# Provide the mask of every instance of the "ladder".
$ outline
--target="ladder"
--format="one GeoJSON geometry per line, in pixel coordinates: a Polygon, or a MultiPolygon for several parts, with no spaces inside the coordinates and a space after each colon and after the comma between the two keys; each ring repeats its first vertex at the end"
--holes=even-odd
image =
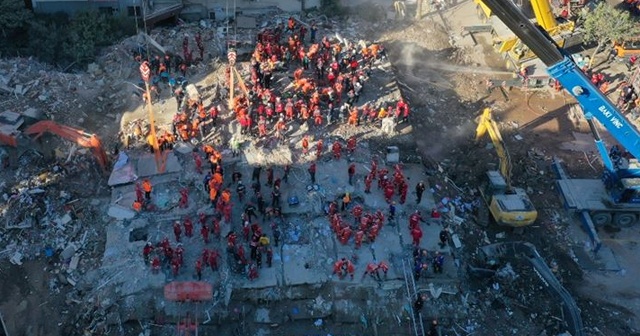
{"type": "Polygon", "coordinates": [[[414,278],[412,271],[412,260],[410,257],[406,259],[402,258],[402,264],[403,274],[405,282],[405,286],[407,293],[407,299],[409,304],[410,310],[411,326],[415,336],[424,336],[424,328],[422,316],[422,312],[414,312],[413,304],[418,294],[414,278]]]}

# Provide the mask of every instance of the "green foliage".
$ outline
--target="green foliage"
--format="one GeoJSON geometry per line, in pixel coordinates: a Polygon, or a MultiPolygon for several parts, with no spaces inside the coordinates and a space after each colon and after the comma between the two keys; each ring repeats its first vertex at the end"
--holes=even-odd
{"type": "Polygon", "coordinates": [[[630,16],[630,12],[618,10],[605,2],[600,2],[593,11],[583,13],[581,16],[585,42],[595,42],[600,46],[613,41],[620,41],[631,36],[638,34],[640,30],[636,22],[630,16]]]}
{"type": "Polygon", "coordinates": [[[49,20],[37,19],[32,21],[28,30],[29,41],[26,51],[27,53],[36,57],[41,61],[51,64],[56,64],[60,56],[60,46],[63,41],[63,35],[55,33],[52,33],[60,30],[62,26],[60,23],[55,20],[49,20]]]}
{"type": "Polygon", "coordinates": [[[346,15],[346,9],[341,6],[340,1],[341,0],[321,0],[320,2],[321,10],[325,15],[330,16],[342,16],[346,15]]]}
{"type": "Polygon", "coordinates": [[[93,61],[96,53],[96,47],[108,45],[112,40],[113,33],[107,20],[106,16],[95,12],[84,12],[76,15],[67,28],[67,37],[63,43],[63,55],[71,61],[80,64],[93,61]]]}
{"type": "Polygon", "coordinates": [[[43,15],[37,15],[30,23],[22,40],[26,41],[24,46],[15,44],[15,52],[35,56],[41,61],[60,66],[63,70],[71,65],[75,67],[81,67],[93,61],[99,48],[107,46],[124,37],[135,34],[135,24],[131,19],[119,16],[109,16],[96,12],[80,12],[70,19],[65,13],[59,13],[43,15]]]}
{"type": "Polygon", "coordinates": [[[20,28],[25,28],[28,22],[33,16],[32,12],[26,9],[22,0],[0,0],[0,29],[2,34],[5,38],[20,28]]]}

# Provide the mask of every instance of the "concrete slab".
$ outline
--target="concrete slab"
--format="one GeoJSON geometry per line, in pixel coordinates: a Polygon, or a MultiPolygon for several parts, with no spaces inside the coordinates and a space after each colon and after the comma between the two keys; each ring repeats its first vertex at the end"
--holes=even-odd
{"type": "Polygon", "coordinates": [[[114,186],[129,183],[136,180],[137,178],[135,166],[133,162],[129,161],[123,166],[121,168],[112,170],[108,182],[108,186],[114,186]]]}
{"type": "Polygon", "coordinates": [[[275,322],[270,318],[270,310],[269,310],[265,308],[258,308],[255,313],[254,322],[259,323],[261,323],[270,324],[275,322]]]}
{"type": "Polygon", "coordinates": [[[282,247],[283,255],[282,259],[284,271],[284,284],[290,286],[312,284],[319,284],[327,281],[326,271],[319,266],[322,265],[316,257],[310,245],[289,245],[287,244],[282,247]]]}
{"type": "Polygon", "coordinates": [[[113,204],[111,205],[110,205],[107,213],[109,216],[118,220],[130,219],[135,217],[137,213],[133,210],[117,204],[113,204]]]}
{"type": "MultiPolygon", "coordinates": [[[[156,165],[155,156],[152,154],[147,154],[142,156],[137,159],[136,168],[136,173],[138,177],[146,177],[161,174],[158,170],[156,165]]],[[[165,169],[163,173],[167,173],[178,172],[182,171],[182,167],[173,151],[169,151],[167,154],[165,164],[165,169]]]]}
{"type": "Polygon", "coordinates": [[[335,300],[333,307],[333,318],[336,323],[360,323],[360,316],[363,312],[360,306],[351,300],[335,300]]]}
{"type": "Polygon", "coordinates": [[[238,288],[249,289],[260,289],[265,288],[274,287],[278,286],[278,269],[274,267],[268,268],[264,263],[262,267],[259,271],[259,278],[252,280],[245,279],[239,284],[238,288]]]}

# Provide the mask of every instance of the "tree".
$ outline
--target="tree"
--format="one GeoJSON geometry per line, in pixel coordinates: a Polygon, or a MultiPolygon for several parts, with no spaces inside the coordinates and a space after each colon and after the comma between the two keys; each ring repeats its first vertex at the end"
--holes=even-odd
{"type": "Polygon", "coordinates": [[[0,30],[4,38],[8,37],[8,35],[17,29],[26,27],[28,22],[32,16],[32,12],[26,9],[23,0],[0,0],[0,30]]]}
{"type": "Polygon", "coordinates": [[[640,30],[635,21],[630,16],[629,12],[616,9],[604,2],[600,2],[593,11],[587,12],[583,12],[581,16],[583,20],[582,26],[584,30],[584,41],[596,43],[597,46],[592,55],[589,66],[590,68],[597,54],[607,43],[611,43],[615,41],[622,41],[626,37],[632,36],[638,34],[640,30]]]}
{"type": "Polygon", "coordinates": [[[96,12],[84,12],[78,14],[72,19],[71,23],[67,28],[67,38],[63,45],[63,50],[65,54],[73,63],[83,64],[92,61],[95,57],[96,47],[107,45],[112,42],[112,36],[109,23],[105,16],[96,12]]]}
{"type": "Polygon", "coordinates": [[[30,24],[28,32],[28,46],[26,52],[30,55],[36,56],[40,61],[52,64],[58,64],[61,51],[61,46],[64,40],[64,33],[59,33],[65,30],[67,26],[59,24],[52,20],[47,20],[40,18],[35,18],[30,24]]]}

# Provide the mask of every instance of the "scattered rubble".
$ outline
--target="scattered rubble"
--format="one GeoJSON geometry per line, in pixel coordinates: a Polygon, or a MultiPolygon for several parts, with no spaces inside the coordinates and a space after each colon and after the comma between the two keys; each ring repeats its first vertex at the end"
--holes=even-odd
{"type": "MultiPolygon", "coordinates": [[[[477,190],[477,177],[494,157],[470,142],[478,100],[486,95],[486,73],[465,73],[465,69],[481,67],[475,63],[476,51],[457,47],[445,28],[431,19],[412,23],[389,23],[394,32],[381,33],[387,22],[371,24],[353,16],[345,22],[312,16],[303,19],[322,21],[324,30],[350,40],[386,41],[393,67],[379,66],[376,71],[400,78],[397,85],[418,112],[411,125],[396,132],[391,125],[364,127],[357,131],[344,127],[318,137],[346,139],[357,132],[364,132],[361,151],[392,162],[422,162],[436,207],[443,215],[451,233],[452,281],[430,281],[417,285],[428,297],[424,317],[439,319],[441,327],[454,334],[486,334],[498,329],[505,333],[564,331],[564,322],[553,299],[539,293],[545,284],[533,271],[508,262],[497,269],[490,279],[467,283],[456,280],[478,256],[477,247],[513,238],[499,228],[479,226],[481,205],[477,190]],[[413,128],[430,132],[414,140],[413,128]]],[[[91,155],[64,142],[54,142],[52,147],[53,166],[47,156],[34,151],[21,152],[15,171],[3,169],[0,187],[4,202],[0,207],[0,257],[17,266],[36,260],[45,260],[50,294],[64,294],[64,309],[71,320],[69,325],[90,334],[103,334],[114,327],[125,335],[125,323],[135,321],[135,331],[148,336],[153,326],[138,321],[139,316],[159,316],[156,306],[144,306],[152,297],[130,295],[140,301],[116,300],[115,288],[129,278],[148,277],[148,273],[134,273],[142,265],[135,249],[136,263],[100,272],[95,271],[109,257],[102,255],[107,225],[131,226],[136,214],[128,207],[109,202],[104,180],[93,167],[91,155]]],[[[109,48],[82,73],[68,74],[30,59],[18,58],[0,61],[0,108],[15,111],[43,111],[46,117],[68,124],[84,124],[111,135],[104,145],[111,149],[122,140],[123,148],[134,153],[145,144],[146,120],[127,115],[140,104],[139,75],[130,50],[142,48],[180,53],[182,37],[202,29],[207,50],[204,61],[187,70],[192,74],[206,75],[198,89],[207,102],[228,95],[220,84],[224,75],[224,24],[203,21],[169,28],[157,28],[148,35],[133,36],[109,48]]],[[[350,285],[330,291],[317,284],[313,297],[307,297],[292,285],[277,287],[278,293],[249,289],[245,295],[268,302],[251,313],[255,322],[276,330],[281,324],[302,321],[314,330],[325,330],[333,321],[358,326],[359,330],[386,325],[390,329],[404,327],[412,314],[411,301],[388,293],[405,285],[397,278],[378,290],[374,285],[359,293],[350,285]],[[280,299],[290,305],[280,311],[270,304],[280,299]],[[402,302],[403,309],[389,312],[388,306],[402,302]],[[367,299],[354,300],[351,295],[367,299]]],[[[545,202],[545,215],[537,230],[547,238],[535,242],[544,256],[566,253],[548,241],[572,243],[566,232],[567,220],[547,198],[553,191],[553,178],[545,166],[551,159],[543,144],[532,146],[530,137],[518,123],[502,123],[509,139],[522,144],[514,148],[527,154],[518,156],[514,176],[536,201],[545,202]]],[[[226,269],[220,276],[214,303],[206,308],[206,325],[229,318],[235,322],[245,321],[249,309],[231,288],[231,276],[226,269]]],[[[287,164],[300,162],[295,153],[281,146],[266,146],[242,138],[247,164],[287,164]]],[[[257,29],[275,21],[287,22],[288,14],[271,12],[243,20],[235,39],[249,51],[257,29]]],[[[288,263],[306,248],[299,238],[306,218],[290,222],[291,234],[280,258],[288,263]]],[[[581,276],[565,262],[549,261],[553,274],[562,281],[581,276]]],[[[385,101],[398,98],[396,87],[381,89],[388,84],[373,77],[370,88],[385,101]]],[[[334,261],[336,256],[300,263],[309,277],[334,261]]],[[[212,137],[221,148],[228,145],[238,125],[231,123],[212,137]]],[[[175,149],[182,163],[194,147],[188,144],[175,149]]],[[[314,223],[316,241],[332,236],[314,223]]],[[[360,154],[353,161],[365,165],[372,156],[360,154]]],[[[278,285],[301,280],[297,278],[274,278],[278,285]]],[[[164,283],[164,277],[148,280],[157,289],[164,283]]],[[[175,220],[165,212],[157,217],[158,222],[175,220]]],[[[291,128],[293,149],[301,135],[291,128]]],[[[139,287],[119,288],[129,294],[138,292],[139,287]]],[[[305,173],[293,171],[292,176],[300,182],[305,173]]],[[[598,326],[589,326],[585,330],[598,334],[598,326]]],[[[239,72],[247,77],[249,67],[243,66],[239,72]]],[[[391,255],[398,265],[403,254],[391,255]]],[[[184,183],[187,179],[183,176],[174,183],[184,183]]],[[[323,211],[318,205],[309,213],[323,211]]],[[[0,147],[0,167],[4,156],[0,147]]]]}

